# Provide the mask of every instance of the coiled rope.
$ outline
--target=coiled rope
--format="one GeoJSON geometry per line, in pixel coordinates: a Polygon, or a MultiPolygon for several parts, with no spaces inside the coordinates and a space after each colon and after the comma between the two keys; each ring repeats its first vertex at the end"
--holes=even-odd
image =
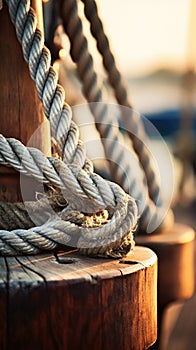
{"type": "MultiPolygon", "coordinates": [[[[60,213],[51,215],[46,222],[39,226],[26,229],[15,229],[11,231],[0,230],[0,254],[5,255],[28,254],[34,254],[43,250],[54,250],[60,245],[68,245],[77,247],[84,253],[99,256],[123,256],[134,244],[132,232],[135,228],[138,216],[136,202],[117,185],[103,179],[94,173],[92,164],[86,158],[85,150],[83,144],[78,138],[78,128],[72,120],[71,109],[64,101],[64,89],[57,84],[58,77],[56,72],[50,65],[51,60],[49,50],[44,46],[42,34],[36,27],[37,23],[36,15],[30,5],[30,1],[20,0],[6,0],[11,19],[15,27],[18,39],[22,46],[24,58],[28,64],[31,77],[35,83],[39,97],[43,104],[44,111],[50,122],[52,136],[57,144],[59,156],[62,160],[55,158],[46,158],[39,150],[32,148],[27,148],[15,139],[5,139],[1,134],[0,139],[0,164],[10,166],[24,174],[34,177],[46,186],[51,185],[53,191],[57,191],[62,201],[60,213]],[[102,225],[97,226],[97,221],[96,212],[104,209],[108,210],[108,218],[104,220],[102,225]],[[90,218],[94,212],[94,219],[90,218]]],[[[44,200],[36,202],[36,206],[44,208],[46,203],[46,210],[48,210],[48,196],[44,200]]]]}

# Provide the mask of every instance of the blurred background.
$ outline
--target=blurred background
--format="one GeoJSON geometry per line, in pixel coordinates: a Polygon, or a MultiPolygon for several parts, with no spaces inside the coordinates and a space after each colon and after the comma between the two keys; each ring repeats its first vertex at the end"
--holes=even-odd
{"type": "MultiPolygon", "coordinates": [[[[164,0],[124,0],[119,4],[119,0],[112,0],[112,7],[109,0],[97,0],[100,14],[109,37],[112,48],[122,73],[126,79],[132,103],[135,109],[146,116],[157,128],[166,141],[174,157],[174,163],[178,194],[176,215],[189,222],[196,228],[196,223],[192,215],[196,208],[195,197],[196,144],[195,140],[196,124],[196,82],[195,78],[196,52],[196,1],[192,0],[164,0]]],[[[92,44],[91,51],[95,52],[92,44]]]]}
{"type": "Polygon", "coordinates": [[[110,0],[99,0],[98,2],[101,18],[103,19],[106,32],[111,40],[111,45],[118,61],[121,71],[128,81],[132,100],[135,107],[142,112],[151,112],[182,107],[183,84],[182,77],[187,71],[195,69],[196,55],[196,43],[195,39],[196,29],[196,5],[194,0],[171,0],[147,0],[123,0],[121,4],[116,0],[112,0],[112,6],[110,0]]]}

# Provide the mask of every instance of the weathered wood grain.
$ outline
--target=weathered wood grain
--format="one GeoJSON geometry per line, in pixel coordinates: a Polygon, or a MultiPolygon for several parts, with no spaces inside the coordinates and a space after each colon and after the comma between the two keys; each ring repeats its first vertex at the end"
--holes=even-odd
{"type": "MultiPolygon", "coordinates": [[[[26,145],[34,146],[40,149],[47,155],[50,151],[50,134],[48,121],[44,115],[41,102],[38,97],[35,85],[31,79],[27,64],[23,59],[21,47],[17,39],[14,27],[11,22],[6,4],[4,4],[3,8],[0,12],[0,51],[1,55],[0,74],[0,97],[1,115],[0,132],[6,137],[13,137],[18,139],[26,145]]],[[[20,190],[20,179],[18,174],[11,169],[0,167],[0,200],[5,201],[16,202],[22,200],[20,190]]],[[[28,180],[27,188],[28,192],[31,187],[37,187],[33,181],[30,185],[28,180]]],[[[29,200],[35,197],[31,198],[33,191],[31,191],[29,200]]]]}
{"type": "Polygon", "coordinates": [[[49,350],[58,349],[68,350],[73,349],[91,349],[97,350],[112,349],[127,350],[134,349],[140,350],[147,349],[156,339],[157,326],[156,322],[157,259],[155,254],[147,248],[137,247],[134,252],[121,261],[109,259],[96,259],[81,256],[78,252],[59,253],[57,258],[52,254],[30,257],[6,258],[6,266],[1,269],[0,290],[0,304],[5,303],[4,295],[7,290],[7,305],[4,315],[0,314],[1,322],[7,322],[4,328],[0,328],[0,339],[3,339],[1,349],[17,349],[24,350],[45,349],[49,350]],[[5,287],[6,280],[7,289],[5,287]]]}

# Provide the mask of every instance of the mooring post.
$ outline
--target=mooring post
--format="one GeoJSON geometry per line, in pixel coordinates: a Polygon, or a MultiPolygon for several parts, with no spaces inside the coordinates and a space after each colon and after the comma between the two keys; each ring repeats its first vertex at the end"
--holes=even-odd
{"type": "Polygon", "coordinates": [[[134,251],[121,260],[111,259],[94,259],[80,255],[78,252],[60,253],[57,258],[51,254],[29,257],[7,258],[7,266],[10,280],[6,291],[6,272],[5,259],[0,256],[0,305],[1,309],[0,318],[0,350],[13,349],[27,350],[42,349],[52,350],[56,349],[71,350],[106,350],[110,349],[123,350],[143,350],[148,349],[155,342],[157,334],[156,304],[157,290],[157,257],[150,249],[142,247],[136,247],[134,251]]]}
{"type": "Polygon", "coordinates": [[[153,235],[142,235],[136,237],[136,243],[140,245],[145,246],[153,250],[157,254],[159,263],[158,288],[158,338],[156,344],[154,344],[152,349],[160,349],[160,342],[163,316],[168,306],[173,303],[186,300],[192,297],[195,288],[194,283],[194,261],[195,239],[195,235],[194,231],[191,227],[176,222],[171,229],[165,232],[155,234],[153,235]]]}
{"type": "MultiPolygon", "coordinates": [[[[7,137],[17,138],[26,145],[32,146],[38,148],[44,153],[49,155],[50,151],[50,134],[49,125],[43,112],[42,105],[38,97],[35,85],[30,76],[28,66],[23,57],[21,46],[17,39],[14,26],[11,21],[6,4],[4,2],[0,15],[0,50],[1,54],[0,75],[0,98],[1,114],[0,133],[7,137]]],[[[20,174],[10,168],[0,166],[0,201],[9,202],[15,202],[22,201],[22,197],[20,187],[20,174]]],[[[43,30],[43,17],[42,13],[41,0],[34,0],[32,4],[38,16],[38,25],[40,30],[43,30]]],[[[28,179],[28,188],[32,188],[29,200],[33,200],[33,188],[36,188],[35,180],[30,187],[28,179]]]]}

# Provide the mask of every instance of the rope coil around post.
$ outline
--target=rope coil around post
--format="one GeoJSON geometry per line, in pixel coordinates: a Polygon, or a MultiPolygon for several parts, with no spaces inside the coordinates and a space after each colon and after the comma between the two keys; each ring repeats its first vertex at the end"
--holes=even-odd
{"type": "MultiPolygon", "coordinates": [[[[69,204],[69,208],[64,199],[64,209],[56,215],[50,216],[45,223],[38,227],[34,227],[27,230],[21,229],[17,229],[12,231],[0,230],[0,251],[2,255],[29,254],[35,254],[43,250],[55,249],[59,245],[73,245],[73,242],[83,252],[93,255],[120,256],[117,247],[121,247],[120,250],[123,255],[124,240],[129,241],[129,249],[133,244],[133,239],[130,227],[134,230],[137,220],[137,208],[135,202],[130,196],[126,195],[120,187],[104,180],[99,176],[95,174],[88,174],[82,184],[80,180],[83,177],[85,172],[79,167],[71,165],[67,165],[58,159],[51,158],[47,158],[37,149],[24,147],[19,141],[10,139],[6,140],[2,135],[0,138],[0,164],[12,166],[14,169],[19,170],[23,173],[34,177],[43,183],[52,185],[65,191],[69,204]],[[82,215],[78,210],[82,207],[85,213],[101,210],[103,207],[111,211],[111,220],[109,220],[99,227],[95,226],[93,230],[89,229],[88,220],[86,222],[87,227],[79,226],[73,223],[82,215]],[[102,203],[100,203],[100,196],[96,198],[96,190],[102,188],[105,193],[106,187],[111,195],[110,201],[104,194],[102,197],[102,203]],[[94,196],[94,203],[86,196],[87,190],[94,196]],[[25,150],[25,155],[21,152],[21,148],[25,150]],[[77,181],[79,189],[74,187],[77,181]],[[72,222],[65,219],[72,217],[72,222]],[[71,215],[73,210],[75,218],[71,215]],[[11,146],[7,154],[7,149],[11,146]],[[60,168],[60,177],[58,173],[60,168]],[[71,173],[68,169],[72,169],[71,173]]],[[[43,201],[34,203],[37,208],[36,216],[41,204],[43,219],[45,213],[48,209],[48,202],[43,207],[43,201]]]]}
{"type": "MultiPolygon", "coordinates": [[[[78,139],[78,129],[71,119],[71,109],[64,101],[64,90],[57,83],[58,78],[56,72],[50,65],[50,52],[44,47],[41,33],[36,27],[36,17],[34,12],[30,7],[30,1],[12,1],[6,0],[12,21],[16,28],[17,37],[22,45],[24,57],[28,63],[31,76],[35,82],[39,96],[43,103],[44,110],[51,123],[52,136],[58,144],[60,157],[65,161],[55,158],[46,158],[38,149],[27,148],[15,139],[6,139],[1,135],[0,140],[0,164],[10,166],[24,174],[34,177],[43,184],[52,186],[63,192],[59,194],[61,198],[65,196],[63,210],[61,204],[61,209],[40,226],[27,229],[15,229],[11,231],[0,230],[0,255],[34,254],[43,250],[55,250],[59,245],[74,246],[80,249],[83,253],[98,256],[108,256],[119,257],[127,253],[134,245],[132,232],[135,228],[138,219],[137,208],[134,199],[129,196],[117,185],[107,181],[93,173],[93,168],[86,157],[85,150],[82,143],[78,139]],[[104,209],[108,210],[108,218],[100,227],[93,223],[89,224],[88,216],[93,216],[91,214],[104,209]],[[71,165],[65,163],[75,163],[77,158],[79,164],[71,165]]],[[[40,205],[39,200],[35,205],[40,205]]]]}

